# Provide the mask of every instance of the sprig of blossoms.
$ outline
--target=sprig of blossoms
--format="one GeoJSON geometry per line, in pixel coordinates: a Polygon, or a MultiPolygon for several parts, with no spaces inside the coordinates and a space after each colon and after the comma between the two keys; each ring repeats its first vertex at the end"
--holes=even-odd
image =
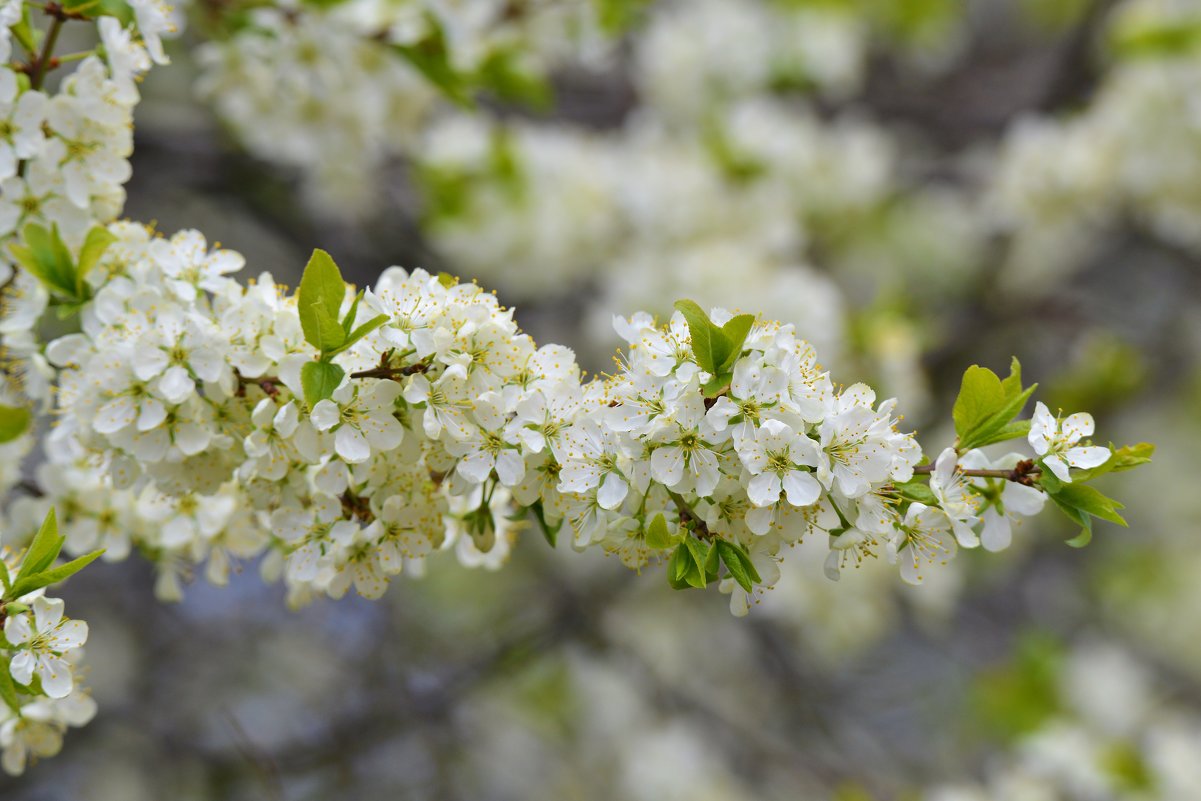
{"type": "MultiPolygon", "coordinates": [[[[293,604],[355,589],[374,598],[404,569],[419,573],[426,557],[452,549],[465,567],[500,567],[526,518],[551,538],[565,525],[577,549],[597,548],[640,570],[663,561],[675,586],[720,585],[740,613],[763,594],[789,548],[809,536],[828,542],[827,575],[881,553],[900,565],[902,578],[915,583],[962,548],[1005,548],[1015,519],[1039,511],[1048,494],[1076,520],[1117,514],[1079,489],[1100,467],[1052,484],[1058,450],[1038,449],[1038,429],[1015,419],[1030,396],[1017,371],[1004,381],[981,367],[970,369],[955,412],[960,441],[927,466],[915,437],[900,430],[895,400],[879,401],[868,386],[837,387],[792,326],[684,302],[664,325],[644,313],[614,320],[628,346],[612,375],[585,382],[570,349],[536,345],[490,293],[443,275],[389,268],[373,288],[353,293],[327,254],[316,252],[295,295],[288,295],[265,274],[245,288],[232,277],[243,261],[230,251],[210,250],[196,231],[163,238],[138,225],[108,225],[106,243],[86,277],[90,298],[80,309],[81,331],[49,342],[43,354],[57,372],[57,425],[42,476],[51,499],[64,509],[68,548],[106,547],[114,559],[136,548],[157,561],[162,595],[176,598],[191,567],[207,562],[208,577],[220,584],[236,560],[265,554],[264,575],[285,580],[293,604]],[[1039,461],[1012,456],[992,462],[979,447],[1029,435],[1039,461]]],[[[1091,446],[1113,470],[1134,464],[1148,453],[1091,446]]]]}
{"type": "Polygon", "coordinates": [[[63,565],[54,566],[64,541],[58,534],[53,510],[33,539],[22,549],[0,545],[0,575],[4,590],[0,605],[0,616],[3,620],[3,637],[0,642],[0,766],[9,774],[20,775],[30,761],[55,755],[60,749],[66,729],[87,724],[96,712],[96,704],[80,682],[82,650],[89,634],[86,622],[64,617],[64,601],[45,596],[46,589],[75,573],[99,556],[98,551],[63,565]]]}

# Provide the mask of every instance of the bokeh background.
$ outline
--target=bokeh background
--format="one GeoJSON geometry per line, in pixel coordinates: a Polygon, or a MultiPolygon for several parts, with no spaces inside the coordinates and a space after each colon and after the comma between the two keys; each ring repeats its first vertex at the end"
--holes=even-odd
{"type": "Polygon", "coordinates": [[[136,560],[87,569],[61,591],[68,607],[91,624],[88,680],[102,711],[91,725],[68,736],[64,753],[0,785],[5,800],[148,801],[206,799],[772,799],[1010,801],[1201,798],[1201,228],[1201,4],[1190,0],[665,0],[603,4],[627,11],[600,27],[578,2],[451,2],[480,28],[448,31],[499,64],[471,107],[450,102],[364,32],[399,1],[263,7],[207,0],[178,9],[187,26],[169,47],[173,63],[144,81],[126,215],[170,232],[193,227],[247,257],[246,278],[263,271],[294,284],[313,246],[325,247],[360,285],[391,264],[450,272],[494,288],[537,341],[569,344],[589,370],[605,370],[617,342],[609,319],[643,309],[664,315],[679,296],[795,322],[840,382],[866,381],[895,396],[929,452],[952,440],[948,410],[968,364],[1004,369],[1015,354],[1052,408],[1091,411],[1114,442],[1157,442],[1155,463],[1108,485],[1127,505],[1128,530],[1105,524],[1083,551],[1063,544],[1075,532],[1051,510],[1024,525],[1005,554],[966,553],[921,588],[905,587],[888,564],[867,564],[832,583],[822,576],[823,545],[789,556],[781,583],[747,619],[733,619],[718,592],[673,592],[657,571],[638,577],[611,559],[551,548],[529,531],[502,571],[465,571],[451,559],[433,560],[424,579],[397,581],[378,603],[352,597],[295,611],[245,563],[225,588],[197,579],[175,606],[154,600],[152,569],[136,560]]]}

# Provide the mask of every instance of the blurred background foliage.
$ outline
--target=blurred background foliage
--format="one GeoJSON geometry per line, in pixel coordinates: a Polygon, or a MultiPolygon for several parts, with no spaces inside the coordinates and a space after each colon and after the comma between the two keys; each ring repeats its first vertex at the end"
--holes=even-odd
{"type": "MultiPolygon", "coordinates": [[[[966,554],[924,587],[905,587],[886,566],[868,564],[834,584],[821,576],[822,548],[784,563],[790,575],[747,620],[732,619],[717,593],[673,593],[659,577],[635,577],[611,559],[565,553],[527,535],[504,570],[492,573],[435,562],[422,580],[396,582],[380,603],[353,597],[292,612],[249,564],[223,589],[196,580],[178,606],[155,603],[151,569],[137,561],[91,568],[61,594],[93,627],[88,648],[99,718],[69,739],[64,754],[0,785],[4,799],[685,799],[1181,799],[1201,799],[1201,553],[1196,544],[1201,498],[1195,487],[1201,439],[1201,4],[1180,0],[920,0],[608,0],[600,5],[603,31],[513,66],[496,47],[467,84],[443,74],[443,87],[477,102],[442,101],[400,60],[406,112],[367,132],[362,148],[330,146],[322,125],[347,124],[347,110],[397,100],[373,95],[367,63],[360,92],[341,110],[319,80],[300,81],[307,116],[280,122],[297,90],[279,76],[306,63],[317,74],[349,56],[336,42],[308,51],[276,31],[260,37],[250,7],[207,0],[185,9],[189,26],[171,48],[173,63],[144,82],[126,214],[167,232],[194,226],[285,282],[295,282],[312,246],[325,247],[360,285],[390,264],[448,271],[495,288],[536,340],[573,346],[588,369],[603,370],[615,344],[609,318],[643,308],[662,314],[682,295],[794,321],[842,382],[868,381],[897,396],[929,450],[952,439],[948,410],[963,369],[974,361],[1000,370],[1015,353],[1053,408],[1092,411],[1117,441],[1156,441],[1156,463],[1121,484],[1130,530],[1106,526],[1083,552],[1062,544],[1073,532],[1051,513],[1027,524],[1004,555],[966,554]]],[[[319,3],[293,11],[333,37],[355,12],[319,3]]]]}

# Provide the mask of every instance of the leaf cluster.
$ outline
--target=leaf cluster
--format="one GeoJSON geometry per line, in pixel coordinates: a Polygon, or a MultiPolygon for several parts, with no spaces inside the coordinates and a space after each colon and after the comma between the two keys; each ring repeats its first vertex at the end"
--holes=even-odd
{"type": "Polygon", "coordinates": [[[347,287],[339,269],[328,253],[319,249],[314,251],[303,273],[297,296],[298,312],[305,340],[320,352],[318,360],[306,363],[301,372],[301,381],[306,402],[310,408],[322,400],[329,398],[345,376],[343,368],[333,362],[333,358],[387,322],[388,316],[381,314],[354,328],[362,291],[355,295],[346,316],[339,318],[347,287]]]}

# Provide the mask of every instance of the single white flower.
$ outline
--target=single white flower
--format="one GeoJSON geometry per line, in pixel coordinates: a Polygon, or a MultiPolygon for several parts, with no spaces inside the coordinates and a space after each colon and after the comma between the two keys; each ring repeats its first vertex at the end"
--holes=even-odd
{"type": "Polygon", "coordinates": [[[6,639],[18,649],[10,664],[11,675],[18,684],[28,685],[35,673],[40,677],[43,689],[50,698],[63,698],[71,692],[75,684],[70,664],[64,655],[83,645],[88,635],[88,627],[85,621],[63,619],[63,600],[40,597],[32,601],[32,614],[21,613],[8,618],[5,622],[4,631],[6,639]]]}
{"type": "Polygon", "coordinates": [[[1058,478],[1065,483],[1072,482],[1069,467],[1088,468],[1100,466],[1110,458],[1110,448],[1099,446],[1081,446],[1077,444],[1083,438],[1091,436],[1096,428],[1093,417],[1086,413],[1075,413],[1060,421],[1052,415],[1046,405],[1040,401],[1036,405],[1028,438],[1029,444],[1042,459],[1043,464],[1058,478]]]}
{"type": "Polygon", "coordinates": [[[807,506],[817,501],[823,488],[811,472],[800,468],[818,466],[818,449],[816,443],[779,420],[767,420],[756,432],[754,440],[746,440],[739,452],[742,463],[753,476],[747,487],[748,497],[756,507],[766,507],[776,504],[783,492],[792,506],[807,506]]]}
{"type": "Polygon", "coordinates": [[[940,510],[915,501],[910,505],[905,518],[898,526],[888,548],[889,561],[900,563],[900,572],[903,580],[911,584],[921,584],[928,569],[937,564],[946,564],[956,554],[956,542],[949,532],[951,528],[951,520],[940,510]]]}
{"type": "Polygon", "coordinates": [[[959,468],[957,450],[949,446],[939,456],[930,477],[930,488],[950,521],[959,545],[966,548],[976,547],[981,542],[973,528],[980,522],[979,511],[983,500],[972,488],[972,484],[959,468]]]}

